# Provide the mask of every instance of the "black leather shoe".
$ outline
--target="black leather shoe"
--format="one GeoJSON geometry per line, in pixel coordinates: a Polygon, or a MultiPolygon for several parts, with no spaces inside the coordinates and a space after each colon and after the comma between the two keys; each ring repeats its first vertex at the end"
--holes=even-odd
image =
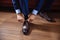
{"type": "Polygon", "coordinates": [[[46,14],[42,13],[40,13],[40,16],[44,18],[48,21],[51,22],[55,22],[55,20],[51,18],[46,14]]]}
{"type": "Polygon", "coordinates": [[[30,27],[29,26],[29,22],[28,21],[24,21],[22,31],[24,35],[28,35],[30,27]]]}

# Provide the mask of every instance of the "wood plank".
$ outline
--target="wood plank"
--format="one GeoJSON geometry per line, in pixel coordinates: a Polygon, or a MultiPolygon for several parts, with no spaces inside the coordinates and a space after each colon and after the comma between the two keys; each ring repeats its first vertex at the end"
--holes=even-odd
{"type": "Polygon", "coordinates": [[[0,40],[60,40],[60,15],[56,13],[55,12],[53,16],[53,13],[51,13],[52,15],[50,16],[55,17],[53,18],[57,21],[53,23],[49,22],[48,22],[44,19],[40,17],[38,16],[40,15],[35,16],[37,17],[36,20],[35,20],[31,23],[34,23],[29,25],[31,27],[31,31],[29,35],[26,35],[28,36],[23,35],[21,29],[22,31],[22,24],[24,23],[17,22],[15,13],[7,12],[0,12],[0,24],[1,22],[0,27],[0,40]]]}

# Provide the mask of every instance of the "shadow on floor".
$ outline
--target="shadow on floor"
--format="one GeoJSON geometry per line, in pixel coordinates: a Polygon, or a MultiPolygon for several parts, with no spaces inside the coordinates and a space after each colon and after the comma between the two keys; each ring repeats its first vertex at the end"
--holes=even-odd
{"type": "Polygon", "coordinates": [[[58,40],[60,40],[60,25],[46,24],[40,25],[39,25],[31,23],[29,24],[30,30],[30,35],[32,31],[35,30],[43,31],[48,32],[58,33],[58,40]]]}

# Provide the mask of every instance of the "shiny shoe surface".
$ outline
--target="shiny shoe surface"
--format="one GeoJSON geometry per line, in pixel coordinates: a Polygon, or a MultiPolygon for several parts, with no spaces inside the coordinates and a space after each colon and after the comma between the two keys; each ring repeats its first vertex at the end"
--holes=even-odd
{"type": "Polygon", "coordinates": [[[55,20],[51,18],[46,14],[42,13],[40,13],[40,16],[44,18],[48,21],[51,22],[55,22],[55,20]]]}
{"type": "Polygon", "coordinates": [[[28,20],[27,22],[26,20],[23,24],[23,26],[22,31],[24,35],[28,35],[30,27],[29,26],[28,20]]]}

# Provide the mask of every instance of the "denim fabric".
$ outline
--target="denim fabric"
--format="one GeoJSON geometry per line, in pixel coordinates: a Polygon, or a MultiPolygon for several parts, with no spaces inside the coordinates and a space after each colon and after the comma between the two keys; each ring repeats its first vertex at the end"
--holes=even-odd
{"type": "MultiPolygon", "coordinates": [[[[18,9],[20,9],[24,15],[24,16],[28,16],[29,11],[28,2],[30,0],[12,0],[13,5],[15,10],[18,9]]],[[[39,0],[39,2],[34,10],[35,10],[39,12],[41,9],[43,5],[45,0],[39,0]]],[[[47,4],[46,4],[44,9],[42,10],[48,10],[51,5],[51,2],[53,2],[53,0],[47,0],[47,4]]],[[[36,12],[35,14],[37,14],[36,12]]],[[[35,1],[36,1],[37,0],[35,0],[35,1]]],[[[34,12],[33,11],[33,13],[34,13],[34,12]]]]}

